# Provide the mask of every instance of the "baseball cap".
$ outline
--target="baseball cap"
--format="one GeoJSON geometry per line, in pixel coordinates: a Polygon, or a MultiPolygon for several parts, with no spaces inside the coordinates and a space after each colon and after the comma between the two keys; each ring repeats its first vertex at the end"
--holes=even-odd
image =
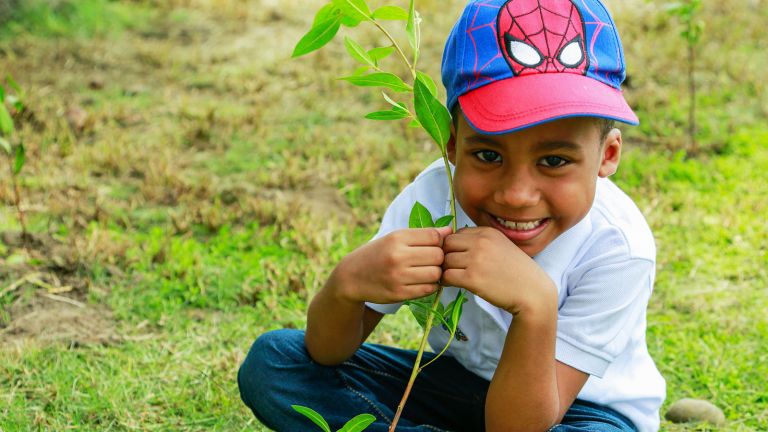
{"type": "Polygon", "coordinates": [[[447,92],[447,106],[452,112],[458,103],[471,126],[480,132],[488,134],[503,134],[560,118],[579,116],[601,117],[635,125],[640,122],[626,101],[620,87],[626,76],[623,49],[614,22],[604,5],[597,0],[470,0],[447,40],[442,63],[442,79],[447,92]]]}

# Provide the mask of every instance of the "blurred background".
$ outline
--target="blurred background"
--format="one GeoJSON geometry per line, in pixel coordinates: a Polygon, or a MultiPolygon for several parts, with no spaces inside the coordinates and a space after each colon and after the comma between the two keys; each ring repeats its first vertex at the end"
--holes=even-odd
{"type": "MultiPolygon", "coordinates": [[[[0,71],[5,105],[13,126],[0,135],[7,143],[0,153],[0,430],[258,430],[262,428],[240,402],[234,374],[254,338],[266,330],[284,327],[303,328],[306,303],[341,257],[370,238],[391,198],[439,154],[424,132],[399,123],[378,123],[362,119],[366,113],[387,108],[378,91],[356,88],[335,79],[356,70],[339,38],[320,51],[292,61],[293,46],[309,28],[323,1],[229,0],[0,0],[0,71]]],[[[642,121],[639,127],[623,127],[625,154],[615,181],[636,200],[655,232],[659,256],[656,290],[649,311],[649,347],[668,383],[668,404],[684,397],[706,399],[725,411],[726,427],[664,423],[662,430],[768,430],[768,354],[768,325],[766,205],[768,201],[767,1],[763,0],[682,1],[606,0],[622,36],[629,71],[624,93],[642,121]]],[[[416,3],[423,17],[420,67],[437,79],[444,40],[461,10],[462,0],[421,0],[416,3]]],[[[419,338],[418,327],[407,314],[399,314],[378,329],[372,340],[413,347],[419,338]]],[[[385,45],[385,39],[371,26],[340,30],[368,48],[385,45]]],[[[407,45],[400,23],[386,22],[393,34],[407,45]]],[[[386,66],[406,76],[392,57],[386,66]]],[[[369,0],[372,8],[386,2],[369,0]]]]}

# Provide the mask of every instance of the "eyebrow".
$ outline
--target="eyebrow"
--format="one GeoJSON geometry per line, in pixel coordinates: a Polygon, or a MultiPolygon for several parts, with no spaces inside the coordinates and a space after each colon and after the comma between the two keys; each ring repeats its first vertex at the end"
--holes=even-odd
{"type": "Polygon", "coordinates": [[[580,152],[583,150],[581,145],[575,143],[570,141],[563,141],[557,140],[555,141],[544,141],[540,142],[535,145],[536,150],[543,151],[571,151],[580,152]]]}
{"type": "Polygon", "coordinates": [[[480,135],[471,135],[464,139],[465,143],[472,145],[488,145],[496,147],[502,147],[502,144],[498,142],[490,136],[480,135]]]}
{"type": "MultiPolygon", "coordinates": [[[[579,152],[583,151],[582,146],[574,142],[562,140],[554,140],[550,141],[542,141],[535,144],[534,149],[541,152],[562,151],[568,151],[579,152]]],[[[488,145],[494,147],[503,147],[503,145],[490,136],[480,135],[472,135],[465,138],[465,143],[472,145],[488,145]]]]}

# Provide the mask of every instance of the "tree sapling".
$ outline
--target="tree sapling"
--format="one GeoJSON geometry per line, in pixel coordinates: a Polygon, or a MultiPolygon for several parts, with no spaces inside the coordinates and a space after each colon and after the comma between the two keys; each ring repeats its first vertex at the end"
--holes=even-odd
{"type": "MultiPolygon", "coordinates": [[[[381,31],[388,41],[389,45],[366,49],[350,37],[345,37],[344,44],[348,54],[361,65],[350,75],[339,78],[356,86],[384,88],[383,99],[391,108],[369,113],[365,118],[378,121],[407,120],[411,126],[423,128],[437,145],[443,159],[451,193],[451,214],[434,219],[427,208],[417,202],[412,209],[408,228],[441,227],[451,225],[456,232],[456,208],[451,170],[447,154],[447,144],[450,138],[451,116],[444,104],[437,99],[437,86],[430,76],[417,68],[420,55],[421,29],[421,16],[415,8],[415,0],[410,0],[408,10],[390,4],[371,11],[365,0],[333,0],[318,11],[310,29],[297,44],[292,57],[302,56],[321,48],[333,40],[341,27],[355,27],[362,23],[369,23],[381,31]],[[408,54],[381,22],[392,21],[404,22],[410,53],[408,54]],[[410,75],[409,84],[397,75],[384,69],[381,62],[394,54],[404,63],[410,75]],[[386,90],[399,94],[404,101],[400,101],[388,94],[386,90]]],[[[463,305],[466,300],[464,291],[460,290],[454,300],[445,306],[439,301],[444,287],[440,286],[434,294],[406,302],[418,322],[424,330],[410,378],[389,429],[394,432],[418,373],[447,350],[448,345],[429,363],[421,364],[429,333],[436,319],[452,333],[448,343],[455,335],[463,305]]],[[[309,418],[324,430],[329,430],[321,415],[305,407],[293,406],[296,410],[309,418]]]]}
{"type": "Polygon", "coordinates": [[[688,131],[689,145],[690,150],[694,152],[698,150],[696,117],[696,100],[697,86],[695,78],[696,62],[696,50],[704,30],[704,22],[697,17],[702,5],[701,0],[682,0],[684,1],[671,3],[667,6],[667,10],[670,15],[679,17],[684,27],[680,34],[687,46],[687,75],[689,99],[688,131]]]}
{"type": "Polygon", "coordinates": [[[26,149],[21,141],[13,145],[15,128],[12,116],[6,106],[6,101],[12,104],[16,112],[22,112],[25,106],[21,100],[23,93],[21,88],[10,75],[6,75],[6,84],[0,83],[0,147],[5,153],[7,157],[14,196],[14,204],[16,208],[18,219],[22,229],[22,237],[25,243],[29,235],[26,225],[24,212],[21,206],[21,196],[19,182],[18,178],[23,168],[26,161],[26,149]],[[15,91],[15,95],[7,94],[5,84],[10,88],[15,91]]]}

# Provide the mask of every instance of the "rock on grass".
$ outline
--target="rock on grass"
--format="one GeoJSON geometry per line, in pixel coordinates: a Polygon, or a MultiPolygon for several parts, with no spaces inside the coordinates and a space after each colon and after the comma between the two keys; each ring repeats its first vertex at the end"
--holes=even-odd
{"type": "Polygon", "coordinates": [[[699,422],[708,422],[713,425],[722,427],[725,423],[725,417],[722,410],[708,401],[688,398],[684,398],[672,404],[665,415],[666,419],[674,423],[699,422]]]}

